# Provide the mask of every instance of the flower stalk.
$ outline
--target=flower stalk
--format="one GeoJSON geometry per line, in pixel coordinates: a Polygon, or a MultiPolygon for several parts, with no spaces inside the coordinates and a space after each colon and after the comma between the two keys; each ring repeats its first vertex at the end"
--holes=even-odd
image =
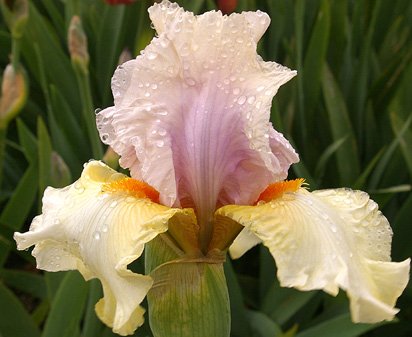
{"type": "Polygon", "coordinates": [[[87,132],[90,143],[92,146],[92,151],[94,158],[102,158],[103,153],[96,128],[93,114],[94,108],[90,86],[89,69],[88,70],[89,62],[89,55],[87,49],[87,37],[83,29],[80,17],[74,15],[70,23],[68,34],[68,43],[73,69],[74,70],[79,88],[79,92],[82,104],[83,119],[86,125],[87,132]]]}

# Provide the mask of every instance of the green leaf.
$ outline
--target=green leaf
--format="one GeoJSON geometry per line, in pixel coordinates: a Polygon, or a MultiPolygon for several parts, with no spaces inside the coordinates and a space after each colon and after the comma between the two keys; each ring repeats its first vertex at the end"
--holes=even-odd
{"type": "Polygon", "coordinates": [[[0,282],[0,301],[2,310],[0,316],[0,335],[7,337],[40,337],[40,333],[38,328],[19,300],[17,299],[15,295],[0,282]]]}
{"type": "Polygon", "coordinates": [[[38,156],[37,147],[37,140],[33,134],[23,122],[20,118],[17,121],[17,127],[19,139],[22,149],[27,160],[31,163],[37,163],[37,154],[38,156]]]}
{"type": "Polygon", "coordinates": [[[369,185],[369,189],[376,189],[390,162],[396,149],[401,141],[404,134],[408,129],[412,122],[412,114],[405,122],[400,129],[397,130],[396,138],[394,138],[389,146],[379,161],[372,175],[369,185]]]}
{"type": "Polygon", "coordinates": [[[392,225],[395,234],[393,238],[393,249],[392,253],[395,260],[404,259],[412,255],[412,247],[410,243],[410,239],[412,236],[412,227],[410,224],[410,220],[412,217],[412,195],[411,193],[398,211],[397,215],[392,225]]]}
{"type": "Polygon", "coordinates": [[[37,274],[30,272],[16,270],[0,269],[0,278],[3,282],[9,286],[24,292],[33,296],[40,299],[45,299],[47,294],[46,287],[43,277],[39,274],[37,274]]]}
{"type": "Polygon", "coordinates": [[[399,140],[400,147],[409,171],[410,177],[412,177],[412,132],[409,128],[402,131],[403,127],[407,122],[401,118],[395,111],[390,114],[391,120],[392,128],[396,136],[399,140]]]}
{"type": "Polygon", "coordinates": [[[73,271],[67,272],[56,294],[52,303],[50,312],[44,327],[42,337],[71,337],[76,334],[79,328],[87,298],[87,286],[81,275],[78,272],[73,271]]]}
{"type": "Polygon", "coordinates": [[[90,281],[88,298],[87,303],[84,324],[82,332],[82,337],[98,337],[103,327],[102,322],[98,319],[94,309],[97,302],[102,296],[102,291],[101,286],[99,280],[94,279],[90,281]]]}
{"type": "MultiPolygon", "coordinates": [[[[323,0],[319,9],[314,27],[312,31],[311,35],[305,56],[303,67],[303,87],[305,99],[305,109],[311,116],[320,93],[321,86],[322,72],[325,61],[329,39],[330,23],[330,2],[326,0],[323,0]]],[[[308,122],[312,121],[315,122],[315,118],[307,118],[308,122]]]]}
{"type": "Polygon", "coordinates": [[[231,316],[231,330],[233,335],[237,337],[249,337],[252,331],[248,320],[242,292],[234,270],[232,266],[231,262],[228,257],[224,265],[225,274],[227,281],[229,296],[230,300],[231,316]]]}
{"type": "Polygon", "coordinates": [[[348,138],[346,146],[340,148],[336,151],[338,168],[341,184],[348,186],[355,182],[359,173],[359,165],[356,141],[344,100],[337,84],[329,67],[325,64],[323,75],[323,80],[322,84],[324,97],[329,118],[330,126],[332,131],[333,139],[335,142],[343,138],[348,138]]]}
{"type": "Polygon", "coordinates": [[[370,330],[375,328],[382,324],[358,324],[352,323],[349,314],[343,314],[327,321],[305,330],[297,334],[296,337],[331,337],[329,336],[338,337],[356,337],[370,330]]]}
{"type": "Polygon", "coordinates": [[[37,122],[38,144],[38,149],[39,171],[39,179],[38,177],[39,189],[38,187],[39,192],[40,200],[46,187],[50,185],[51,181],[51,161],[52,147],[49,135],[46,126],[41,118],[39,117],[37,122]]]}
{"type": "Polygon", "coordinates": [[[107,99],[111,99],[110,90],[110,81],[118,61],[118,58],[121,52],[121,44],[123,40],[122,31],[122,22],[124,18],[126,10],[126,6],[105,6],[99,13],[100,19],[97,35],[95,59],[97,82],[99,92],[102,93],[102,97],[105,98],[104,104],[108,104],[107,99]]]}
{"type": "Polygon", "coordinates": [[[346,137],[337,140],[328,146],[325,150],[320,157],[315,170],[315,175],[319,181],[320,180],[321,180],[323,176],[326,169],[326,166],[329,160],[333,154],[335,154],[338,149],[343,145],[347,138],[346,137]]]}
{"type": "Polygon", "coordinates": [[[277,323],[281,325],[287,322],[295,314],[307,304],[317,293],[316,291],[306,292],[300,292],[294,289],[280,287],[279,283],[275,281],[272,287],[266,295],[262,304],[261,309],[265,314],[277,323]]]}
{"type": "Polygon", "coordinates": [[[263,313],[256,311],[248,310],[248,316],[252,329],[256,336],[263,337],[281,337],[283,333],[279,325],[277,324],[267,316],[263,313]]]}
{"type": "Polygon", "coordinates": [[[30,212],[37,193],[37,180],[38,174],[37,165],[30,165],[24,174],[15,190],[15,191],[3,210],[0,216],[0,223],[5,224],[12,229],[16,230],[20,230],[30,212]]]}

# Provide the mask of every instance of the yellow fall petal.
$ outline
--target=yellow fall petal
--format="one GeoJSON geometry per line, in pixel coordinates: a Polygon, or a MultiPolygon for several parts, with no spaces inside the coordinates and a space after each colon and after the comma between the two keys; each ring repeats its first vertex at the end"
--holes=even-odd
{"type": "MultiPolygon", "coordinates": [[[[392,319],[398,310],[394,306],[396,301],[408,283],[410,258],[400,263],[390,262],[390,251],[392,232],[387,220],[378,209],[377,205],[365,192],[346,189],[324,190],[310,193],[306,189],[298,187],[295,191],[285,191],[272,200],[259,202],[257,206],[240,206],[230,205],[218,209],[217,215],[226,216],[240,223],[266,245],[275,259],[278,269],[278,277],[282,286],[293,287],[302,290],[322,289],[331,295],[336,295],[340,288],[346,290],[349,298],[353,322],[375,322],[392,319]]],[[[256,238],[253,235],[249,247],[256,238]]],[[[247,241],[243,246],[247,248],[247,241]]]]}
{"type": "Polygon", "coordinates": [[[36,258],[38,268],[49,271],[58,271],[76,269],[80,271],[86,280],[98,277],[102,283],[104,296],[96,305],[96,313],[104,323],[112,327],[114,332],[123,335],[132,334],[138,326],[143,324],[144,309],[140,305],[153,283],[151,277],[134,273],[127,269],[128,264],[140,257],[147,242],[168,229],[168,221],[176,216],[185,217],[194,222],[193,210],[174,209],[152,202],[150,198],[156,198],[149,186],[141,186],[143,192],[137,190],[140,182],[130,180],[97,160],[86,164],[80,179],[73,184],[61,189],[47,188],[43,198],[43,213],[34,219],[28,232],[24,233],[15,233],[14,237],[20,250],[35,245],[32,253],[36,258]]]}

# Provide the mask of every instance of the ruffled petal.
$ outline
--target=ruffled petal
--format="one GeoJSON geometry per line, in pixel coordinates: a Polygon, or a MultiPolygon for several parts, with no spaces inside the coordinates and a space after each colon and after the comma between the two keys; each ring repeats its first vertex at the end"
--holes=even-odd
{"type": "Polygon", "coordinates": [[[100,319],[106,324],[112,327],[114,332],[123,335],[132,334],[137,327],[143,324],[144,309],[140,305],[154,281],[148,276],[136,274],[127,269],[128,264],[137,259],[142,253],[145,244],[159,234],[166,231],[168,221],[174,217],[188,217],[195,221],[193,212],[189,210],[171,209],[151,201],[146,195],[150,196],[150,192],[142,192],[138,183],[114,171],[99,161],[93,161],[86,164],[80,179],[70,186],[61,189],[47,188],[43,198],[43,213],[34,219],[28,232],[14,234],[18,249],[23,250],[35,244],[32,254],[36,259],[38,268],[49,271],[79,270],[86,279],[99,278],[102,283],[104,296],[96,305],[96,311],[100,319]]]}
{"type": "Polygon", "coordinates": [[[225,206],[217,211],[218,215],[226,216],[240,223],[262,240],[275,259],[278,269],[278,278],[283,286],[304,290],[321,289],[333,295],[337,294],[340,287],[348,293],[353,321],[369,323],[392,319],[398,310],[393,306],[408,283],[410,259],[398,263],[390,262],[390,251],[392,232],[387,220],[378,209],[377,205],[365,192],[346,189],[324,190],[311,193],[300,187],[296,192],[288,192],[268,202],[260,201],[257,206],[225,206]]]}
{"type": "Polygon", "coordinates": [[[122,65],[116,70],[112,83],[115,105],[100,112],[96,118],[102,140],[121,155],[121,165],[130,169],[133,177],[147,182],[159,190],[162,204],[193,207],[197,210],[200,223],[209,221],[216,207],[227,203],[246,204],[252,202],[269,182],[284,179],[291,164],[298,161],[298,156],[285,138],[274,130],[269,121],[271,102],[279,87],[293,77],[297,73],[274,62],[265,62],[256,54],[256,44],[269,25],[270,20],[267,14],[259,11],[226,16],[214,11],[197,16],[180,8],[177,4],[164,1],[151,6],[149,13],[158,34],[139,57],[122,65]]]}

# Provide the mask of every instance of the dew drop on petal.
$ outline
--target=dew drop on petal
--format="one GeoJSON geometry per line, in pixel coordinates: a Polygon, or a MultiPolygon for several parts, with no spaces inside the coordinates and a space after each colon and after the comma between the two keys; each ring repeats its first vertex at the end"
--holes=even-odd
{"type": "Polygon", "coordinates": [[[162,140],[157,140],[156,142],[156,146],[160,148],[164,146],[164,141],[162,140]]]}
{"type": "Polygon", "coordinates": [[[253,104],[256,98],[254,97],[256,96],[250,96],[247,100],[247,101],[249,104],[253,104]]]}
{"type": "Polygon", "coordinates": [[[237,103],[240,105],[243,105],[246,101],[247,100],[246,96],[240,96],[238,100],[237,99],[237,103]]]}
{"type": "Polygon", "coordinates": [[[111,202],[112,203],[108,206],[111,208],[112,208],[116,207],[118,203],[116,202],[118,201],[115,201],[111,202]]]}
{"type": "Polygon", "coordinates": [[[197,83],[196,82],[193,78],[188,78],[187,77],[186,82],[189,86],[193,86],[197,83]]]}
{"type": "Polygon", "coordinates": [[[158,54],[154,52],[146,52],[145,56],[146,54],[146,56],[149,60],[153,60],[157,58],[158,54]]]}
{"type": "Polygon", "coordinates": [[[96,240],[100,240],[101,236],[101,235],[99,231],[95,231],[93,234],[93,238],[96,240]]]}
{"type": "Polygon", "coordinates": [[[157,110],[155,113],[158,115],[164,116],[168,115],[168,111],[166,110],[157,110]]]}
{"type": "Polygon", "coordinates": [[[105,224],[101,227],[101,231],[104,233],[107,233],[108,231],[108,226],[109,225],[105,224]]]}
{"type": "Polygon", "coordinates": [[[259,85],[256,89],[257,92],[259,92],[263,91],[265,87],[262,85],[260,87],[259,85]]]}
{"type": "Polygon", "coordinates": [[[79,181],[77,181],[74,185],[74,187],[77,191],[79,193],[83,193],[85,189],[81,182],[79,181]]]}

